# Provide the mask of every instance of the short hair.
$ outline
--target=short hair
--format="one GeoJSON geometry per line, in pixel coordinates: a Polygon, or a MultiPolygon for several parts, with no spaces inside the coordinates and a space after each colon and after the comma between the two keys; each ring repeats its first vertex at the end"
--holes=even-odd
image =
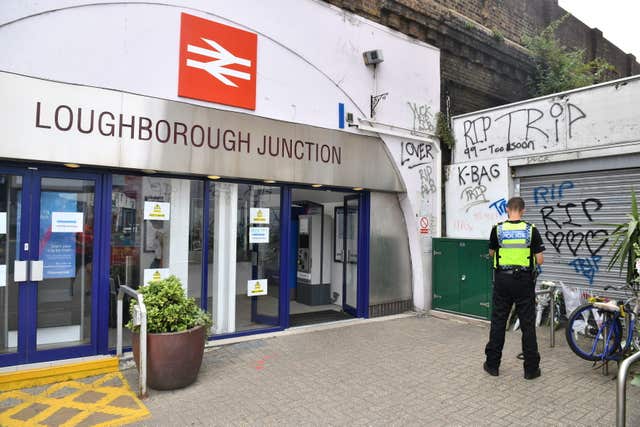
{"type": "Polygon", "coordinates": [[[511,210],[522,211],[523,211],[525,207],[525,203],[523,198],[519,197],[513,197],[511,198],[510,198],[507,204],[507,208],[511,210]]]}

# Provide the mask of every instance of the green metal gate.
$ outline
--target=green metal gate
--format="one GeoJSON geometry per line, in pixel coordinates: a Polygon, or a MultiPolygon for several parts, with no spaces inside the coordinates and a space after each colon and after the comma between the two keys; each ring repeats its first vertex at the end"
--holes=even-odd
{"type": "Polygon", "coordinates": [[[451,238],[433,238],[433,308],[446,311],[488,319],[490,315],[490,309],[492,278],[491,265],[488,255],[488,240],[455,239],[451,238]]]}

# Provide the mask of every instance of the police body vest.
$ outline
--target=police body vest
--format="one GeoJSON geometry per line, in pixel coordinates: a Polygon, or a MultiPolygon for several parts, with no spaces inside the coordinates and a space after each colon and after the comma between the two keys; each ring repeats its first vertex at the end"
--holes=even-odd
{"type": "Polygon", "coordinates": [[[515,223],[509,222],[504,222],[497,224],[496,229],[499,246],[498,250],[494,256],[494,268],[534,267],[534,260],[532,259],[530,246],[531,246],[532,233],[534,225],[523,221],[515,223]]]}

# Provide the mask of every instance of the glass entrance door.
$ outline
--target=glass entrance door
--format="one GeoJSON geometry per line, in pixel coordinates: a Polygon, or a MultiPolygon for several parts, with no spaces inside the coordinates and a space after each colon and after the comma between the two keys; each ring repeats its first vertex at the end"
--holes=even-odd
{"type": "Polygon", "coordinates": [[[94,235],[98,235],[100,188],[100,176],[90,174],[47,172],[35,170],[0,170],[0,366],[96,354],[96,317],[94,311],[98,296],[94,290],[98,275],[93,266],[93,259],[98,250],[94,235]]]}
{"type": "Polygon", "coordinates": [[[359,215],[359,196],[347,196],[344,198],[343,233],[343,246],[344,250],[343,263],[343,310],[357,317],[358,295],[358,247],[359,225],[358,221],[359,215]]]}

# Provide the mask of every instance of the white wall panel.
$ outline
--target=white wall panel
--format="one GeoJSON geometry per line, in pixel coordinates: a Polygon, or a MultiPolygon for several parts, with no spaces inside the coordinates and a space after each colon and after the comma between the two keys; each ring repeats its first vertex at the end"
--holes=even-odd
{"type": "Polygon", "coordinates": [[[636,141],[640,141],[640,78],[636,77],[620,81],[558,94],[470,114],[459,116],[453,119],[453,124],[456,141],[454,159],[456,163],[495,158],[528,157],[530,163],[545,162],[545,154],[568,150],[578,150],[636,141]]]}

